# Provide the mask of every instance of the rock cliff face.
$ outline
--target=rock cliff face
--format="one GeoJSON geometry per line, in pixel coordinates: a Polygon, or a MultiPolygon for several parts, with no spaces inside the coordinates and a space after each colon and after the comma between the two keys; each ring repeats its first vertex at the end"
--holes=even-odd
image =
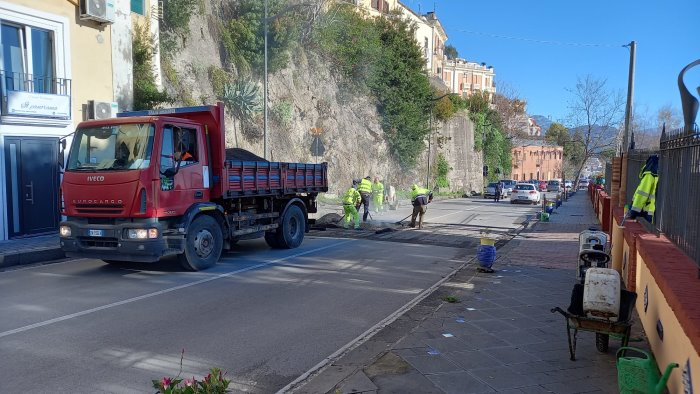
{"type": "Polygon", "coordinates": [[[474,125],[468,117],[468,113],[461,113],[456,115],[446,123],[440,126],[434,134],[431,146],[431,157],[435,158],[440,152],[444,155],[451,168],[448,174],[448,179],[450,186],[450,191],[462,191],[466,193],[475,192],[481,192],[483,185],[482,171],[483,167],[482,152],[474,152],[474,125]]]}
{"type": "MultiPolygon", "coordinates": [[[[371,97],[349,91],[337,80],[330,65],[313,52],[302,49],[294,53],[287,68],[269,76],[269,109],[280,103],[290,103],[292,110],[291,121],[284,127],[270,117],[268,124],[269,160],[301,162],[329,162],[330,193],[339,193],[350,187],[352,178],[378,176],[399,187],[405,187],[413,183],[424,184],[426,175],[427,149],[414,171],[402,171],[390,155],[380,124],[376,103],[371,97]],[[325,149],[321,157],[312,156],[313,128],[321,131],[320,138],[325,149]]],[[[205,14],[193,15],[190,25],[191,34],[173,61],[163,67],[164,87],[177,100],[173,105],[212,104],[216,99],[208,70],[222,67],[222,56],[215,26],[217,15],[211,10],[217,3],[207,3],[205,14]]],[[[449,174],[451,191],[481,190],[481,155],[473,153],[473,126],[466,115],[458,115],[445,125],[437,125],[433,137],[431,161],[435,161],[437,152],[443,153],[453,169],[449,174]]],[[[226,119],[227,135],[227,146],[246,149],[260,156],[264,155],[261,121],[256,127],[240,129],[239,122],[229,114],[226,119]]]]}

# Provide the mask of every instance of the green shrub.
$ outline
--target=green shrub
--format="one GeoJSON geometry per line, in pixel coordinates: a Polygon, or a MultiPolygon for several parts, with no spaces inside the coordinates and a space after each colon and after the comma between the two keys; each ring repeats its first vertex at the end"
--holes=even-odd
{"type": "Polygon", "coordinates": [[[214,94],[217,98],[222,98],[224,95],[226,87],[231,81],[231,75],[225,70],[216,66],[212,65],[208,67],[208,74],[209,80],[212,85],[213,90],[214,94]]]}
{"type": "Polygon", "coordinates": [[[291,126],[293,114],[293,106],[291,102],[287,101],[280,101],[272,106],[271,110],[271,114],[272,118],[277,124],[283,128],[287,129],[291,126]]]}
{"type": "Polygon", "coordinates": [[[381,123],[391,153],[404,169],[410,169],[414,167],[420,154],[425,148],[425,139],[429,132],[428,124],[431,105],[431,90],[428,79],[424,71],[425,64],[421,50],[415,41],[412,28],[408,22],[396,16],[373,18],[366,18],[356,12],[353,7],[343,4],[339,4],[330,8],[322,20],[314,35],[314,44],[332,64],[335,72],[345,80],[350,81],[361,90],[368,90],[377,100],[381,123]]]}
{"type": "Polygon", "coordinates": [[[201,6],[199,0],[163,0],[163,17],[161,27],[161,29],[175,34],[184,38],[189,34],[189,24],[191,17],[195,11],[199,10],[201,6]]]}
{"type": "Polygon", "coordinates": [[[151,36],[149,23],[141,24],[135,23],[132,38],[133,70],[134,110],[151,109],[161,104],[171,102],[171,100],[166,92],[159,90],[155,81],[155,71],[153,63],[153,54],[156,48],[153,37],[151,36]]]}
{"type": "MultiPolygon", "coordinates": [[[[232,15],[230,19],[220,27],[222,43],[225,49],[228,60],[235,65],[239,71],[250,72],[255,75],[262,75],[264,68],[264,2],[257,0],[241,0],[237,2],[229,2],[227,14],[232,15]]],[[[299,37],[299,15],[295,12],[293,7],[287,7],[287,0],[269,0],[268,9],[268,16],[270,20],[268,27],[268,72],[273,73],[285,67],[289,61],[289,51],[293,48],[299,37]]]]}
{"type": "Polygon", "coordinates": [[[449,188],[450,185],[447,177],[451,169],[446,159],[442,153],[439,153],[437,157],[436,164],[436,186],[441,189],[445,188],[449,188]]]}

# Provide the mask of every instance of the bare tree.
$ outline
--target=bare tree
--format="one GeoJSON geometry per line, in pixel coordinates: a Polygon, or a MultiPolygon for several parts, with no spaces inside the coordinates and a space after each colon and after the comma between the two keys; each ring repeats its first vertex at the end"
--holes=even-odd
{"type": "Polygon", "coordinates": [[[517,136],[522,133],[523,127],[527,127],[527,116],[525,112],[526,102],[520,98],[515,88],[509,84],[506,83],[499,85],[498,92],[494,95],[493,100],[494,109],[499,115],[502,121],[504,133],[510,137],[517,136]]]}
{"type": "Polygon", "coordinates": [[[577,180],[587,160],[607,150],[615,148],[615,136],[619,133],[615,126],[621,123],[625,101],[621,92],[614,92],[607,89],[605,79],[598,79],[588,75],[583,78],[579,77],[574,89],[568,90],[571,95],[571,100],[569,104],[570,113],[569,118],[570,129],[575,130],[577,135],[572,142],[580,145],[582,155],[577,161],[575,177],[577,180]]]}
{"type": "Polygon", "coordinates": [[[657,126],[660,130],[665,123],[667,130],[673,130],[681,127],[683,123],[681,115],[677,109],[670,104],[666,104],[659,108],[657,114],[657,126]]]}
{"type": "Polygon", "coordinates": [[[661,131],[661,129],[656,127],[656,120],[654,116],[647,105],[635,105],[632,116],[631,124],[630,128],[634,136],[635,145],[634,146],[635,149],[657,149],[659,146],[659,142],[661,131]]]}

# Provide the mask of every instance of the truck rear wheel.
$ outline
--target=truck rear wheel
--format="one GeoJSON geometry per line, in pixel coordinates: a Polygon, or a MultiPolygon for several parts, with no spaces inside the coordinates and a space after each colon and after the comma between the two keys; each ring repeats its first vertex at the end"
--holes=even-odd
{"type": "Polygon", "coordinates": [[[277,231],[265,234],[265,239],[271,248],[277,248],[290,249],[298,247],[302,243],[306,228],[306,220],[303,212],[300,207],[296,205],[292,205],[287,210],[282,218],[277,231]]]}
{"type": "Polygon", "coordinates": [[[185,240],[185,244],[184,253],[178,255],[178,259],[185,270],[197,271],[209,268],[216,264],[222,252],[223,244],[223,237],[221,229],[217,221],[210,216],[204,215],[200,215],[193,220],[189,227],[185,240]]]}
{"type": "Polygon", "coordinates": [[[271,232],[265,232],[264,238],[267,244],[272,248],[277,249],[281,248],[281,247],[278,242],[278,240],[277,231],[273,231],[271,232]]]}

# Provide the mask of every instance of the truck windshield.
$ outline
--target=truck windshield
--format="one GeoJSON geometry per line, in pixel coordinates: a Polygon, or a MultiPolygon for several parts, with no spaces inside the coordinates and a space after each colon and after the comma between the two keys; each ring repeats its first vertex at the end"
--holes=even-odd
{"type": "Polygon", "coordinates": [[[154,126],[150,124],[124,124],[86,128],[80,128],[76,130],[75,136],[71,147],[66,170],[71,171],[92,171],[141,169],[149,167],[154,137],[154,126]]]}

